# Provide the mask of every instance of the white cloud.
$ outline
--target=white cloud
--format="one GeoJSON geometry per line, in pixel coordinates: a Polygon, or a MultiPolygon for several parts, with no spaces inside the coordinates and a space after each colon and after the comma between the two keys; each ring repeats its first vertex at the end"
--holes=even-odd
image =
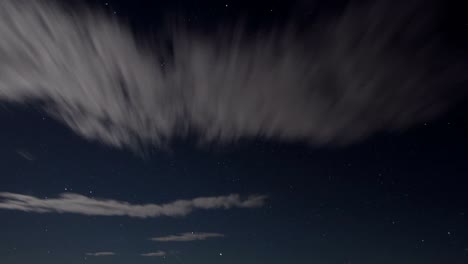
{"type": "Polygon", "coordinates": [[[166,252],[162,251],[159,251],[155,252],[145,253],[141,254],[141,256],[148,257],[161,257],[166,256],[166,252]]]}
{"type": "Polygon", "coordinates": [[[117,255],[113,252],[97,252],[93,253],[86,253],[87,256],[101,257],[102,256],[112,256],[117,255]]]}
{"type": "Polygon", "coordinates": [[[219,238],[224,237],[224,235],[219,233],[196,233],[192,232],[190,233],[183,233],[176,235],[172,235],[161,237],[150,238],[150,240],[161,242],[186,242],[191,241],[206,240],[212,238],[219,238]]]}
{"type": "Polygon", "coordinates": [[[263,195],[253,195],[243,198],[238,194],[233,194],[225,196],[211,197],[201,197],[188,200],[177,200],[169,203],[161,204],[131,204],[127,202],[112,200],[90,198],[79,194],[69,193],[62,194],[57,198],[51,198],[43,199],[32,196],[13,193],[0,192],[0,209],[13,210],[17,210],[26,212],[45,213],[72,213],[85,215],[102,216],[125,216],[139,218],[146,218],[166,216],[173,217],[189,215],[194,210],[224,209],[237,208],[254,208],[263,206],[267,197],[263,195]]]}
{"type": "Polygon", "coordinates": [[[0,101],[29,104],[39,101],[52,116],[61,121],[83,137],[116,146],[137,148],[142,144],[163,144],[172,137],[195,131],[202,141],[229,141],[244,137],[262,136],[285,140],[303,140],[316,144],[353,142],[378,131],[405,128],[415,123],[427,121],[459,97],[451,88],[466,80],[467,76],[458,63],[448,58],[447,49],[439,48],[436,41],[440,37],[433,29],[426,1],[421,1],[421,5],[397,5],[379,1],[380,5],[358,8],[350,8],[334,21],[312,23],[320,26],[319,34],[314,28],[302,30],[302,34],[297,34],[292,20],[289,28],[273,28],[272,34],[242,35],[242,29],[223,28],[222,35],[201,36],[186,30],[173,31],[172,37],[156,36],[163,43],[171,43],[171,53],[161,47],[151,50],[143,49],[126,26],[102,15],[85,13],[70,15],[48,1],[1,0],[0,5],[0,101]],[[158,61],[159,57],[166,62],[163,68],[158,61]]]}

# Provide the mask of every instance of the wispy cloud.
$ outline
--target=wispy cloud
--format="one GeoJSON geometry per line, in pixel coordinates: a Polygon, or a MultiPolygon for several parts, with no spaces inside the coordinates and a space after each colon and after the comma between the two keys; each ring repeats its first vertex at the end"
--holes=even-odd
{"type": "Polygon", "coordinates": [[[466,80],[465,59],[448,50],[439,40],[444,38],[431,12],[438,9],[424,1],[418,0],[397,4],[392,1],[355,1],[373,3],[361,6],[352,5],[332,20],[314,21],[322,30],[316,30],[316,25],[304,29],[301,19],[288,21],[286,27],[274,27],[267,33],[252,34],[243,27],[224,27],[221,34],[201,35],[190,26],[167,24],[172,34],[156,34],[161,44],[150,50],[141,47],[141,39],[136,39],[127,25],[99,14],[85,12],[71,15],[49,1],[0,0],[0,52],[1,56],[0,101],[28,104],[39,101],[50,114],[82,136],[116,146],[137,148],[142,144],[165,144],[168,139],[194,131],[202,141],[232,141],[240,138],[260,136],[288,141],[299,140],[317,144],[354,142],[380,131],[400,129],[426,121],[463,97],[466,80]],[[161,68],[160,59],[166,62],[161,68]]]}
{"type": "Polygon", "coordinates": [[[117,255],[113,252],[97,252],[93,253],[86,253],[87,256],[101,257],[102,256],[112,256],[117,255]]]}
{"type": "Polygon", "coordinates": [[[57,198],[42,199],[37,197],[13,193],[4,192],[0,192],[0,209],[13,210],[38,213],[72,213],[84,215],[101,216],[125,216],[137,218],[149,218],[165,216],[172,217],[185,216],[196,210],[243,208],[255,208],[263,206],[267,197],[263,195],[251,195],[243,198],[238,194],[231,194],[226,196],[208,197],[201,197],[188,200],[177,200],[169,203],[161,204],[132,204],[122,201],[90,198],[79,194],[69,193],[63,193],[57,198]]]}
{"type": "Polygon", "coordinates": [[[35,159],[35,157],[29,152],[25,150],[17,150],[16,153],[23,158],[29,161],[34,161],[35,159]]]}
{"type": "Polygon", "coordinates": [[[167,255],[167,253],[163,251],[157,251],[155,252],[144,253],[140,255],[142,256],[147,257],[162,257],[167,255]]]}
{"type": "Polygon", "coordinates": [[[161,242],[186,242],[191,241],[206,240],[212,238],[217,238],[224,237],[224,235],[219,233],[195,233],[191,232],[193,233],[183,233],[176,235],[171,235],[162,237],[158,237],[150,238],[150,240],[161,242]]]}

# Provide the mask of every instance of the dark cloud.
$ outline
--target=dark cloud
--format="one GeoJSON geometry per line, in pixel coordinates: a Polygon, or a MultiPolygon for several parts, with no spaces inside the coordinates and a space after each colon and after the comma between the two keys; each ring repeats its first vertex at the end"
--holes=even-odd
{"type": "Polygon", "coordinates": [[[405,128],[411,125],[434,117],[456,100],[454,91],[467,77],[446,51],[439,49],[439,36],[430,22],[429,5],[424,2],[420,5],[380,3],[369,7],[351,7],[338,17],[299,26],[292,20],[288,26],[275,28],[255,34],[244,34],[241,27],[226,28],[220,35],[205,36],[182,26],[170,31],[171,35],[156,35],[163,43],[170,43],[171,53],[162,48],[144,49],[144,43],[138,43],[126,26],[104,16],[92,12],[70,15],[47,1],[4,0],[0,4],[0,100],[19,103],[37,102],[48,110],[50,114],[86,138],[117,146],[137,148],[142,145],[162,144],[175,135],[186,135],[190,130],[199,135],[201,141],[230,141],[243,137],[259,136],[284,140],[301,140],[316,144],[353,142],[379,131],[405,128]]]}
{"type": "Polygon", "coordinates": [[[161,237],[156,237],[149,239],[151,240],[159,242],[186,242],[193,241],[206,240],[212,238],[219,238],[224,237],[224,235],[219,233],[196,233],[193,232],[189,233],[184,233],[176,235],[172,235],[161,237]]]}
{"type": "Polygon", "coordinates": [[[155,252],[144,253],[140,255],[142,256],[147,257],[163,257],[167,255],[167,253],[163,251],[157,251],[155,252]]]}

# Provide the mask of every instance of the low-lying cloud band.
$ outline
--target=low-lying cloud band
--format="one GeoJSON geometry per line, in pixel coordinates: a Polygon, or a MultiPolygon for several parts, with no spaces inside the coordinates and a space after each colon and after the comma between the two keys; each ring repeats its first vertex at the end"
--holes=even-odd
{"type": "Polygon", "coordinates": [[[32,196],[19,194],[2,192],[0,195],[0,209],[13,210],[38,213],[70,213],[94,216],[126,216],[136,218],[150,218],[166,216],[169,217],[176,217],[185,216],[196,210],[224,209],[237,208],[255,208],[263,206],[268,196],[260,195],[253,195],[243,198],[238,194],[233,194],[225,196],[211,197],[201,197],[188,200],[177,200],[169,203],[161,204],[145,204],[139,205],[121,201],[90,198],[79,194],[67,193],[62,194],[57,198],[51,198],[43,199],[32,196]]]}

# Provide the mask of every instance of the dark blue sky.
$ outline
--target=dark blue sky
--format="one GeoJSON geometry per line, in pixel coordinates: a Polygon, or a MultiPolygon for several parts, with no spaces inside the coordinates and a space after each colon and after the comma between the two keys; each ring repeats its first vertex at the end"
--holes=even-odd
{"type": "MultiPolygon", "coordinates": [[[[97,141],[84,139],[61,123],[51,118],[37,107],[2,103],[0,107],[0,165],[0,191],[31,196],[43,199],[57,198],[61,193],[74,193],[97,199],[109,199],[136,204],[163,204],[178,200],[239,194],[243,196],[255,194],[268,196],[264,204],[250,208],[240,208],[196,210],[184,216],[164,216],[144,219],[125,216],[103,216],[52,212],[46,213],[0,210],[0,264],[44,263],[51,264],[114,263],[252,264],[257,263],[279,264],[290,263],[333,264],[428,264],[447,263],[460,264],[468,262],[468,162],[468,126],[465,108],[457,108],[436,120],[418,124],[400,132],[382,132],[346,146],[326,145],[316,146],[300,142],[291,143],[255,137],[223,144],[217,143],[199,146],[192,137],[174,139],[167,148],[147,147],[143,156],[124,148],[116,148],[97,141]],[[148,239],[192,232],[197,233],[217,233],[225,236],[203,240],[180,242],[157,242],[148,239]],[[165,257],[143,257],[142,253],[165,251],[165,257]],[[90,256],[86,253],[113,252],[113,256],[90,256]]],[[[274,1],[254,4],[214,3],[205,0],[191,16],[202,16],[202,22],[210,25],[225,14],[234,16],[247,10],[260,13],[251,23],[270,23],[281,20],[286,13],[314,13],[317,8],[340,10],[341,1],[335,5],[317,5],[309,10],[294,9],[274,1]]],[[[194,3],[150,3],[146,1],[89,1],[129,21],[138,31],[148,32],[160,22],[150,14],[166,7],[191,11],[194,3]]]]}
{"type": "Polygon", "coordinates": [[[66,128],[37,111],[9,106],[2,109],[0,119],[7,125],[2,131],[0,155],[3,163],[2,191],[25,194],[40,197],[55,197],[66,190],[83,195],[139,203],[160,203],[203,196],[214,196],[236,193],[244,194],[257,193],[270,195],[263,208],[198,211],[185,217],[165,217],[150,219],[138,219],[121,216],[85,216],[73,214],[38,214],[4,210],[0,212],[2,238],[0,255],[4,263],[210,263],[462,263],[468,259],[466,191],[467,155],[466,123],[450,119],[421,126],[401,134],[380,135],[356,145],[337,149],[307,147],[299,144],[281,144],[259,140],[240,142],[229,146],[195,147],[193,142],[180,141],[169,151],[155,151],[143,159],[126,150],[118,150],[81,139],[66,128]],[[147,238],[186,232],[209,232],[226,234],[223,238],[189,242],[154,242],[147,238]],[[159,250],[169,252],[165,260],[138,256],[142,253],[159,250]],[[116,251],[116,256],[100,257],[85,257],[85,252],[116,251]],[[18,151],[28,152],[33,158],[32,162],[19,155],[18,151]]]}

